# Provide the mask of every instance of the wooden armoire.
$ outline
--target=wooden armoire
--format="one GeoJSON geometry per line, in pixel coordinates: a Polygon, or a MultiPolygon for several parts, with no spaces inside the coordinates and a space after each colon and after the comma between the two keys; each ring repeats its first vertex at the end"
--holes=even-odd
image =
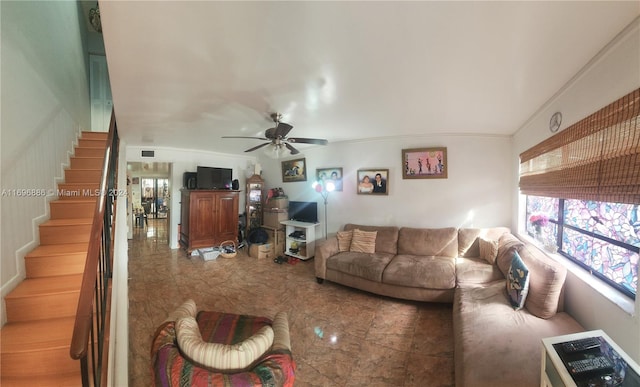
{"type": "Polygon", "coordinates": [[[195,249],[206,247],[215,247],[224,241],[231,240],[237,243],[239,220],[238,212],[239,206],[239,191],[223,190],[194,190],[182,189],[181,194],[181,210],[180,243],[182,247],[186,249],[188,253],[195,249]]]}

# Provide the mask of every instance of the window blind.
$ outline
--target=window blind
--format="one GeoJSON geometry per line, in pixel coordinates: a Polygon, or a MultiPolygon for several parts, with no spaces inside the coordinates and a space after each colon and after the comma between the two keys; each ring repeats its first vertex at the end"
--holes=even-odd
{"type": "Polygon", "coordinates": [[[640,90],[639,88],[564,130],[520,154],[520,189],[522,193],[529,195],[620,203],[640,204],[640,132],[639,127],[640,105],[640,90]]]}

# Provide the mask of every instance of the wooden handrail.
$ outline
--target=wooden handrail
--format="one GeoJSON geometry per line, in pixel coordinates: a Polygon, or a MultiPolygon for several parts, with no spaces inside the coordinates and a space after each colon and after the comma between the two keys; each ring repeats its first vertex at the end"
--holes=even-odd
{"type": "Polygon", "coordinates": [[[102,169],[102,175],[91,228],[90,237],[78,303],[70,351],[71,357],[76,360],[80,360],[83,386],[100,385],[103,370],[103,345],[106,339],[105,335],[107,303],[112,271],[112,257],[113,253],[112,244],[113,226],[115,222],[113,210],[113,204],[116,198],[114,194],[117,171],[118,147],[119,141],[114,111],[112,111],[110,126],[102,169]]]}

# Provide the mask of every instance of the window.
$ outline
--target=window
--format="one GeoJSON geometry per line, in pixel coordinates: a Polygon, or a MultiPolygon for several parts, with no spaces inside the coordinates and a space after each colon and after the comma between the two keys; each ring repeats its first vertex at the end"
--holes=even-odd
{"type": "Polygon", "coordinates": [[[520,154],[520,189],[522,194],[527,195],[527,232],[541,242],[545,249],[550,249],[572,260],[595,276],[634,299],[637,293],[640,241],[640,87],[520,154]]]}
{"type": "Polygon", "coordinates": [[[557,249],[558,253],[573,261],[592,274],[623,293],[635,299],[638,283],[638,264],[640,256],[640,205],[602,202],[536,196],[528,195],[526,203],[526,229],[528,234],[536,238],[547,248],[557,249]]]}

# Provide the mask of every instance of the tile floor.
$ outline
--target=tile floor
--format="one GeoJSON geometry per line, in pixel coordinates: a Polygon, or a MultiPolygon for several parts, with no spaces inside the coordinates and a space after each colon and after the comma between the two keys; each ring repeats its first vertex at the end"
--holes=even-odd
{"type": "Polygon", "coordinates": [[[454,386],[452,319],[452,305],[402,301],[363,292],[329,282],[318,284],[314,276],[313,260],[291,264],[277,264],[272,261],[252,259],[242,249],[237,257],[206,262],[199,258],[187,258],[184,250],[171,250],[168,246],[164,219],[150,219],[148,227],[136,229],[129,243],[129,360],[130,386],[150,386],[150,345],[154,331],[170,312],[188,298],[193,298],[200,309],[273,317],[278,310],[288,311],[293,356],[297,363],[296,386],[454,386]]]}

